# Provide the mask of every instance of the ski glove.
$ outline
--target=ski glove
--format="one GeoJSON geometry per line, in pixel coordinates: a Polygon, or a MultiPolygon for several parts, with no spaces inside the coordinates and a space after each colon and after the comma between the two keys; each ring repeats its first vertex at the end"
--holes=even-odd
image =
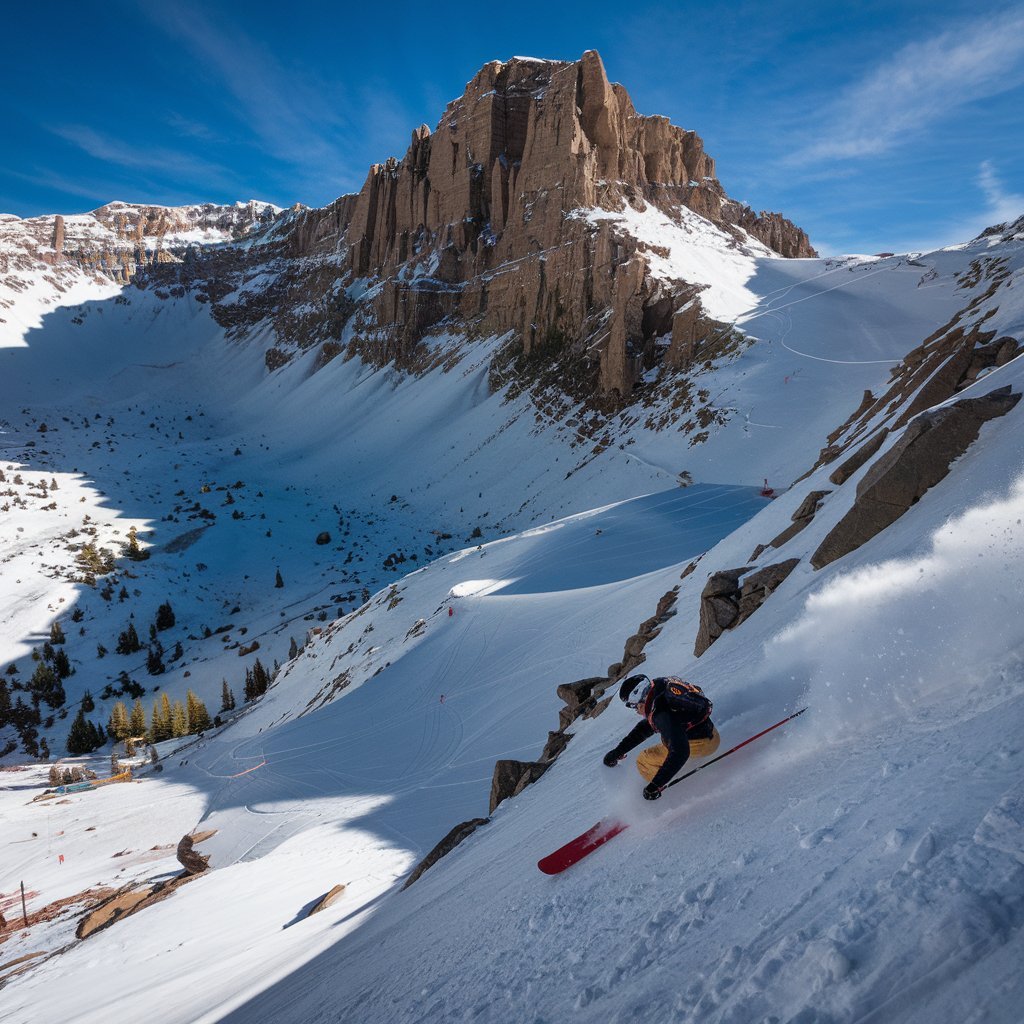
{"type": "Polygon", "coordinates": [[[643,790],[643,796],[645,800],[656,800],[660,798],[662,794],[662,790],[650,782],[643,790]]]}
{"type": "Polygon", "coordinates": [[[614,751],[610,751],[604,755],[603,760],[604,765],[608,767],[615,767],[621,759],[614,751]]]}

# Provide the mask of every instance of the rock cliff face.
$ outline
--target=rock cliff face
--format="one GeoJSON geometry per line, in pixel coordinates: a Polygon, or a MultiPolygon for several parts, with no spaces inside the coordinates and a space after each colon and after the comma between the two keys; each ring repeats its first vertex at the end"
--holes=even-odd
{"type": "Polygon", "coordinates": [[[484,336],[505,337],[491,370],[494,387],[510,381],[534,391],[543,379],[575,401],[613,410],[627,403],[643,373],[660,364],[674,374],[685,373],[692,362],[716,357],[729,330],[709,317],[699,299],[703,285],[652,273],[651,258],[659,246],[640,242],[609,213],[653,211],[678,223],[696,214],[718,227],[720,244],[762,255],[813,256],[806,234],[777,213],[756,213],[726,196],[699,136],[660,117],[639,115],[623,87],[609,82],[599,55],[591,50],[576,62],[515,59],[485,65],[445,111],[433,133],[425,124],[414,131],[405,157],[372,166],[361,190],[321,209],[281,211],[259,203],[171,208],[112,203],[87,215],[17,221],[20,235],[31,238],[32,258],[58,269],[70,267],[174,296],[189,290],[236,339],[274,337],[265,362],[272,373],[300,351],[318,346],[317,369],[341,353],[415,372],[434,364],[437,347],[420,344],[430,334],[448,333],[458,346],[484,336]],[[225,245],[244,236],[256,244],[225,245]]]}
{"type": "MultiPolygon", "coordinates": [[[[457,333],[509,334],[508,356],[540,363],[573,362],[581,391],[616,402],[625,400],[655,354],[654,338],[671,339],[671,363],[684,367],[696,343],[716,327],[703,316],[694,286],[653,278],[638,242],[615,232],[612,222],[587,219],[580,211],[654,207],[670,215],[687,207],[733,234],[737,246],[757,240],[785,256],[814,255],[806,235],[778,214],[759,214],[728,199],[715,176],[715,166],[696,133],[673,126],[665,118],[639,116],[623,87],[609,83],[599,55],[591,50],[575,63],[517,59],[487,64],[448,107],[433,133],[424,125],[414,131],[405,157],[371,167],[362,190],[322,209],[297,212],[278,233],[284,266],[273,299],[286,309],[301,292],[303,317],[279,322],[275,366],[291,348],[342,341],[365,358],[415,369],[420,339],[444,327],[457,333]]],[[[224,323],[240,335],[271,310],[260,295],[216,307],[224,323]]]]}

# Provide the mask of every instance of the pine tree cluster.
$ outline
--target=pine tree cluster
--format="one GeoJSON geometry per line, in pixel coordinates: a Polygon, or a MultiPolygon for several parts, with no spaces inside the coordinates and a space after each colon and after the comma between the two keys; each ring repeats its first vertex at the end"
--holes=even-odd
{"type": "Polygon", "coordinates": [[[134,624],[130,622],[126,630],[119,634],[117,645],[115,649],[118,654],[126,655],[138,652],[143,647],[137,634],[134,624]]]}
{"type": "Polygon", "coordinates": [[[258,658],[252,667],[246,670],[244,689],[245,698],[247,702],[252,701],[263,695],[269,687],[271,678],[258,658]]]}
{"type": "Polygon", "coordinates": [[[156,743],[201,732],[210,727],[211,721],[205,703],[189,688],[184,704],[181,700],[171,701],[166,692],[153,705],[148,736],[151,742],[156,743]]]}
{"type": "Polygon", "coordinates": [[[156,639],[149,648],[147,659],[147,670],[150,675],[159,675],[164,673],[165,667],[163,660],[164,649],[161,643],[156,639]]]}

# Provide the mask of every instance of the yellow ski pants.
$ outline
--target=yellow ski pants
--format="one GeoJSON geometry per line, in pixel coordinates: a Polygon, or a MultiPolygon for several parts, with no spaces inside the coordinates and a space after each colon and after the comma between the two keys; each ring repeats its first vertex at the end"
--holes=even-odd
{"type": "MultiPolygon", "coordinates": [[[[642,751],[637,757],[636,766],[641,775],[647,780],[651,781],[668,756],[668,749],[663,743],[659,743],[642,751]]],[[[690,752],[690,758],[702,758],[711,756],[717,751],[721,739],[716,727],[711,738],[703,739],[693,739],[689,740],[690,752]]]]}

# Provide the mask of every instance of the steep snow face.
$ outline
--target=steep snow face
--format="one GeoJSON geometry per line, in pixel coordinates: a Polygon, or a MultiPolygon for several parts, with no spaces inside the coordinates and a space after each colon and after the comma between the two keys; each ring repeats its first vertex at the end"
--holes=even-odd
{"type": "MultiPolygon", "coordinates": [[[[758,304],[758,294],[748,286],[757,272],[759,261],[782,259],[757,240],[751,238],[741,246],[732,235],[689,209],[681,207],[671,217],[654,206],[646,206],[643,211],[624,203],[621,211],[597,209],[582,211],[578,214],[594,225],[606,220],[643,244],[643,256],[655,277],[672,282],[684,281],[702,286],[701,301],[709,315],[719,320],[732,323],[758,304]]],[[[821,261],[811,261],[816,267],[821,261]]]]}
{"type": "MultiPolygon", "coordinates": [[[[163,1020],[531,1020],[581,1020],[940,1019],[982,1007],[1007,1020],[1019,1002],[1021,937],[1020,634],[1002,610],[1020,603],[1021,408],[990,424],[945,480],[869,544],[816,573],[807,558],[851,504],[860,475],[835,488],[826,465],[784,492],[814,461],[829,434],[907,351],[990,286],[965,272],[987,241],[966,250],[906,259],[783,262],[750,255],[722,282],[754,344],[699,378],[714,411],[705,444],[683,448],[684,433],[657,431],[657,397],[645,422],[627,413],[600,451],[520,398],[488,392],[489,339],[417,379],[341,358],[312,374],[313,352],[267,377],[260,348],[230,344],[203,305],[134,292],[47,314],[22,347],[0,350],[0,390],[11,469],[31,481],[61,473],[58,490],[3,514],[0,536],[23,581],[33,558],[50,565],[85,512],[108,544],[135,522],[151,527],[152,557],[123,576],[126,601],[36,573],[29,594],[4,583],[4,654],[27,666],[27,651],[74,602],[85,617],[66,633],[76,675],[64,681],[71,702],[126,671],[176,697],[192,686],[212,707],[256,657],[285,662],[273,688],[225,728],[163,755],[161,769],[128,786],[29,805],[42,773],[30,768],[1,793],[4,859],[30,889],[30,913],[91,885],[167,877],[180,833],[196,825],[219,830],[206,844],[214,870],[162,902],[15,978],[3,992],[12,1019],[100,1021],[125,1001],[163,1020]],[[535,760],[558,721],[557,684],[605,673],[664,595],[678,586],[677,613],[644,648],[648,673],[680,672],[707,687],[726,748],[808,702],[809,714],[646,805],[631,765],[605,770],[599,759],[636,721],[618,706],[570,725],[575,738],[540,781],[499,806],[490,821],[404,893],[397,889],[411,866],[459,820],[485,815],[495,759],[535,760]],[[751,564],[753,547],[779,534],[812,490],[833,490],[810,527],[756,564],[800,557],[798,568],[748,621],[693,658],[700,594],[710,572],[751,564]],[[184,655],[156,680],[135,657],[93,654],[134,616],[143,627],[170,598],[184,655]],[[607,813],[626,817],[632,828],[573,872],[552,880],[537,873],[536,860],[607,813]],[[339,881],[347,894],[332,910],[306,921],[309,904],[339,881]],[[766,475],[782,494],[771,503],[758,492],[766,475]],[[291,636],[304,648],[287,661],[291,636]]],[[[1010,276],[967,316],[1009,333],[1019,324],[1020,244],[1002,242],[1010,276]]],[[[4,942],[3,961],[70,942],[75,921],[64,918],[4,942]]],[[[1019,358],[981,378],[965,395],[1024,385],[1019,358]]],[[[57,744],[68,721],[43,731],[57,744]]]]}

